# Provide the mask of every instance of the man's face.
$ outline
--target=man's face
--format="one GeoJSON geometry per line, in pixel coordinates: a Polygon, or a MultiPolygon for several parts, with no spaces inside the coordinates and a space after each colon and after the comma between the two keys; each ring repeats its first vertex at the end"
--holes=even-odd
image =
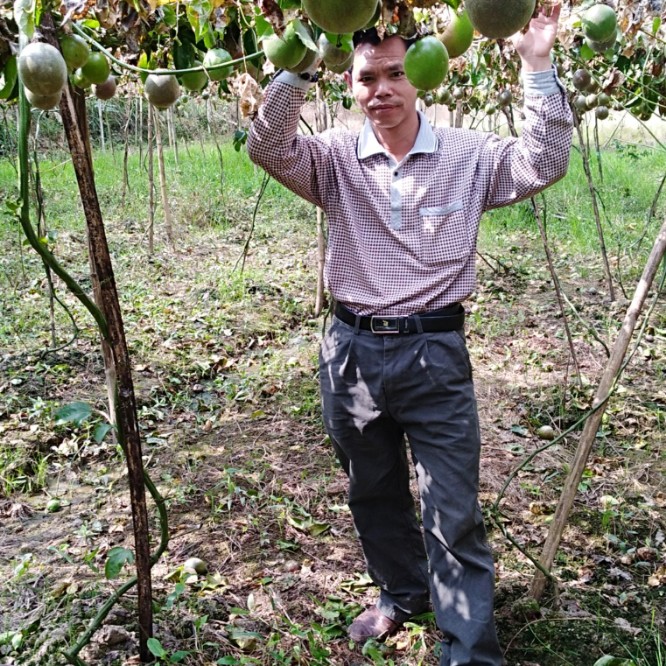
{"type": "Polygon", "coordinates": [[[378,128],[391,129],[399,126],[409,117],[416,113],[417,90],[407,81],[404,71],[404,58],[406,51],[406,44],[400,36],[393,36],[382,41],[379,45],[363,44],[359,45],[355,52],[352,72],[344,75],[358,104],[373,126],[378,128]]]}

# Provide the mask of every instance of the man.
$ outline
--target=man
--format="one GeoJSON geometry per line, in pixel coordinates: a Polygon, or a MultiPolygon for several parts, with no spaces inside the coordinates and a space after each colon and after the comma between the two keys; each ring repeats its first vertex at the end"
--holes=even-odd
{"type": "Polygon", "coordinates": [[[336,303],[335,316],[320,349],[320,378],[324,421],[339,460],[349,478],[349,504],[371,576],[380,589],[378,603],[361,614],[348,629],[353,641],[384,637],[396,631],[404,621],[432,605],[443,636],[442,666],[499,666],[503,661],[493,621],[494,569],[477,500],[480,438],[470,363],[465,344],[463,300],[475,289],[475,247],[481,213],[532,196],[566,174],[572,133],[569,106],[550,62],[560,7],[548,15],[541,13],[514,42],[522,61],[526,119],[520,140],[455,128],[432,128],[416,108],[417,92],[405,78],[403,62],[407,46],[399,35],[379,40],[376,33],[358,35],[352,68],[345,78],[367,120],[360,134],[337,129],[312,137],[297,135],[299,115],[310,80],[305,76],[282,72],[269,86],[247,142],[250,157],[281,183],[326,211],[329,230],[326,270],[327,285],[336,303]],[[405,436],[408,440],[418,482],[425,547],[410,491],[405,436]]]}

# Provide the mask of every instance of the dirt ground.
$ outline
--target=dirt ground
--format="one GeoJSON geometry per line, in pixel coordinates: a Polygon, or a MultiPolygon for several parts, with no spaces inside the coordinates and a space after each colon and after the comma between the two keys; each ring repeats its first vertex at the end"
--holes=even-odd
{"type": "MultiPolygon", "coordinates": [[[[315,362],[323,320],[311,317],[313,246],[298,260],[288,243],[256,241],[241,298],[225,303],[217,282],[236,258],[244,237],[238,232],[223,234],[208,245],[184,247],[177,257],[165,255],[128,267],[121,280],[147,286],[141,301],[130,295],[124,303],[133,358],[146,468],[167,501],[170,537],[167,551],[154,568],[155,634],[167,651],[188,650],[187,664],[267,664],[437,664],[438,634],[430,614],[416,620],[382,646],[350,647],[343,628],[374,597],[345,502],[346,480],[335,462],[319,419],[315,362]],[[194,576],[182,567],[190,556],[204,560],[208,571],[194,576]],[[194,273],[209,275],[203,283],[190,279],[194,273]]],[[[608,408],[555,564],[556,587],[550,586],[540,605],[527,596],[535,570],[523,550],[538,558],[578,439],[577,430],[526,462],[526,458],[584,415],[607,359],[601,344],[579,320],[570,316],[579,373],[572,362],[560,313],[545,269],[497,266],[487,257],[479,257],[479,290],[468,303],[467,339],[474,366],[484,443],[480,495],[497,564],[497,621],[509,666],[592,665],[602,654],[634,655],[641,666],[656,666],[665,617],[666,559],[665,414],[664,365],[666,309],[662,298],[608,408]]],[[[0,359],[0,438],[48,455],[45,487],[33,493],[15,492],[0,500],[0,574],[4,582],[0,596],[0,664],[64,664],[60,649],[71,646],[111,592],[132,573],[126,568],[115,582],[104,580],[105,557],[113,546],[133,547],[125,464],[111,440],[96,443],[89,429],[54,425],[51,413],[35,414],[39,398],[60,401],[88,398],[103,409],[105,395],[101,362],[92,333],[51,355],[5,348],[0,359]],[[50,497],[60,500],[59,510],[46,509],[50,497]]],[[[135,589],[116,605],[80,656],[89,664],[136,663],[135,589]]],[[[601,282],[569,283],[563,282],[585,322],[610,346],[628,301],[608,302],[601,282]]],[[[156,513],[150,505],[154,544],[158,537],[156,513]]]]}

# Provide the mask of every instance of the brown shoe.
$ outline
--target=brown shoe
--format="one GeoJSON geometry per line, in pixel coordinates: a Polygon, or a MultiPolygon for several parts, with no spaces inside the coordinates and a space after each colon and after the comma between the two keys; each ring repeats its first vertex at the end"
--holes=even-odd
{"type": "Polygon", "coordinates": [[[374,605],[360,614],[348,628],[348,634],[351,639],[356,642],[363,642],[370,638],[382,640],[395,633],[400,628],[401,623],[395,621],[386,616],[374,605]]]}

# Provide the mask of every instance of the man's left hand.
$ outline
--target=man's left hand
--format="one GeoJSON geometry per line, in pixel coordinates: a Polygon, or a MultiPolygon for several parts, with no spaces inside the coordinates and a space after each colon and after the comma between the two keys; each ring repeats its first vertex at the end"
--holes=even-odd
{"type": "Polygon", "coordinates": [[[557,34],[561,5],[557,3],[552,5],[542,6],[537,16],[532,18],[525,31],[516,34],[511,39],[522,60],[523,71],[543,71],[551,68],[551,53],[557,34]]]}

